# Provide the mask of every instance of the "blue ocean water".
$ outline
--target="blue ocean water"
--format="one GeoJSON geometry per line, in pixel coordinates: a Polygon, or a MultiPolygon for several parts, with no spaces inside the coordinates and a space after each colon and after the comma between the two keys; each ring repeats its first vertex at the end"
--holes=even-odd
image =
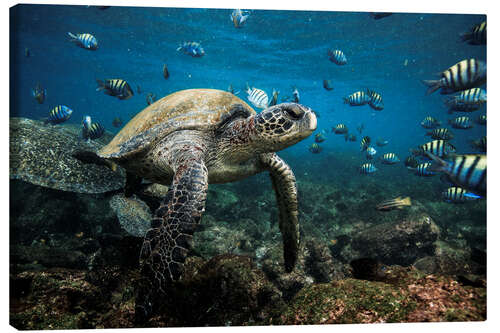
{"type": "MultiPolygon", "coordinates": [[[[322,153],[313,155],[307,148],[314,140],[314,135],[281,153],[300,174],[315,173],[319,177],[327,175],[335,179],[338,170],[345,168],[348,175],[359,178],[356,167],[367,160],[359,151],[359,140],[367,134],[374,142],[379,136],[389,141],[386,147],[376,147],[379,153],[394,152],[403,160],[408,154],[408,150],[431,140],[419,123],[429,114],[447,126],[447,120],[460,115],[476,116],[485,113],[485,107],[471,114],[447,114],[443,101],[445,96],[438,93],[426,96],[426,87],[420,80],[437,78],[438,73],[463,59],[472,58],[486,60],[486,46],[473,46],[460,41],[460,34],[486,19],[484,15],[422,14],[397,13],[376,21],[365,12],[294,11],[282,10],[249,10],[250,16],[243,28],[235,29],[229,17],[233,9],[211,9],[112,7],[105,10],[86,6],[19,5],[11,9],[11,40],[12,78],[10,115],[41,119],[56,105],[63,104],[72,108],[74,112],[69,122],[79,124],[85,114],[100,122],[110,131],[118,132],[112,125],[113,117],[120,117],[126,122],[145,107],[147,93],[152,92],[160,98],[178,90],[190,88],[213,88],[226,90],[229,85],[240,91],[239,96],[246,101],[245,84],[262,89],[271,95],[273,88],[280,91],[280,97],[292,95],[292,87],[298,87],[301,103],[320,113],[317,132],[324,130],[326,135],[322,153]],[[122,101],[96,90],[96,79],[121,78],[130,82],[135,94],[131,99],[122,101]],[[343,103],[343,97],[365,88],[372,88],[383,96],[385,109],[376,111],[367,106],[353,107],[343,103]],[[67,32],[92,34],[99,40],[99,49],[91,52],[69,42],[67,32]],[[195,58],[176,51],[177,47],[184,41],[199,41],[205,50],[205,57],[195,58]],[[357,142],[345,142],[343,135],[335,135],[330,129],[339,123],[344,123],[358,138],[357,142]],[[341,49],[346,55],[349,63],[341,67],[328,60],[327,49],[341,49]],[[44,104],[38,104],[31,95],[31,90],[39,81],[48,91],[44,104]],[[322,86],[323,79],[330,79],[334,90],[326,91],[322,86]],[[166,81],[162,75],[163,63],[168,66],[170,77],[166,81]],[[360,135],[355,128],[363,123],[365,128],[360,135]],[[30,57],[25,57],[25,48],[30,49],[30,57]],[[137,94],[137,84],[143,93],[137,94]],[[347,157],[350,163],[342,165],[347,157]]],[[[455,134],[454,144],[460,153],[473,152],[468,141],[485,136],[486,126],[476,125],[470,130],[452,129],[455,134]]],[[[412,177],[401,163],[392,167],[381,166],[374,176],[383,183],[398,175],[403,181],[412,177]]]]}

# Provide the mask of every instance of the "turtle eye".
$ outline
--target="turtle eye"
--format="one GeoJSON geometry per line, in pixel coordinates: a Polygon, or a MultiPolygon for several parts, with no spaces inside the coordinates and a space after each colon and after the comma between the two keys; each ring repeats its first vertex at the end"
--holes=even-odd
{"type": "Polygon", "coordinates": [[[304,112],[301,108],[295,107],[286,107],[285,106],[284,111],[290,118],[294,120],[298,120],[302,118],[304,114],[304,112]]]}

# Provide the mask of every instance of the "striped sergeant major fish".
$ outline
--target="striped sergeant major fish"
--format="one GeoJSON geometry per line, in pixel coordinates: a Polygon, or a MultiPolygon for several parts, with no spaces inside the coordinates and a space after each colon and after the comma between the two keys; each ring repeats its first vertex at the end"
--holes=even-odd
{"type": "Polygon", "coordinates": [[[442,196],[443,198],[446,202],[455,203],[463,203],[467,201],[474,200],[481,198],[481,196],[475,194],[466,190],[466,189],[459,187],[451,187],[442,192],[442,196]]]}
{"type": "Polygon", "coordinates": [[[201,57],[205,55],[205,52],[203,48],[199,42],[183,42],[177,49],[177,51],[182,51],[184,54],[189,55],[193,57],[201,57]]]}
{"type": "Polygon", "coordinates": [[[341,124],[337,124],[333,130],[334,133],[337,134],[346,134],[348,131],[348,129],[346,125],[342,123],[341,124]]]}
{"type": "Polygon", "coordinates": [[[372,90],[368,89],[367,88],[366,92],[370,98],[370,100],[368,103],[372,108],[378,111],[382,110],[384,107],[382,96],[378,93],[372,90]]]}
{"type": "Polygon", "coordinates": [[[347,59],[344,53],[340,50],[328,50],[328,52],[327,53],[330,61],[338,65],[343,65],[347,64],[347,59]]]}
{"type": "Polygon", "coordinates": [[[452,126],[453,128],[462,129],[469,129],[473,127],[473,126],[472,122],[470,118],[465,116],[461,116],[454,119],[450,119],[449,122],[452,126]]]}
{"type": "Polygon", "coordinates": [[[366,158],[369,159],[373,159],[373,156],[378,152],[372,147],[368,147],[366,150],[366,158]]]}
{"type": "Polygon", "coordinates": [[[460,35],[462,41],[467,42],[472,45],[482,45],[486,44],[487,27],[486,22],[486,21],[483,22],[474,26],[469,32],[463,33],[460,35]]]}
{"type": "Polygon", "coordinates": [[[428,86],[427,94],[430,94],[441,88],[441,94],[447,94],[479,86],[486,83],[486,63],[472,58],[470,59],[463,60],[444,71],[440,74],[441,78],[438,80],[423,80],[423,83],[428,86]]]}
{"type": "Polygon", "coordinates": [[[247,92],[248,96],[247,97],[248,99],[255,107],[263,109],[268,107],[268,104],[269,100],[267,95],[263,90],[255,88],[254,87],[250,88],[247,83],[247,92]]]}
{"type": "Polygon", "coordinates": [[[483,136],[483,137],[477,140],[474,140],[470,141],[470,143],[471,147],[482,152],[486,153],[487,149],[487,140],[486,136],[483,136]]]}
{"type": "Polygon", "coordinates": [[[434,139],[439,140],[450,140],[454,138],[454,134],[447,128],[437,128],[435,129],[427,132],[426,135],[426,136],[430,136],[434,139]]]}
{"type": "Polygon", "coordinates": [[[442,157],[447,155],[456,151],[456,149],[453,145],[448,142],[444,140],[434,140],[424,144],[420,146],[416,149],[410,149],[410,152],[415,155],[427,156],[426,155],[427,152],[431,153],[437,156],[442,157]]]}
{"type": "Polygon", "coordinates": [[[308,147],[310,148],[308,148],[311,153],[316,154],[320,153],[322,151],[322,147],[317,144],[318,143],[313,143],[308,147]]]}
{"type": "Polygon", "coordinates": [[[71,115],[73,112],[73,110],[66,106],[62,105],[59,105],[50,110],[49,115],[47,120],[45,120],[45,123],[49,122],[53,124],[57,124],[62,123],[69,119],[71,115]]]}
{"type": "Polygon", "coordinates": [[[475,154],[455,155],[451,158],[445,160],[431,153],[427,152],[426,154],[433,160],[430,170],[434,172],[443,172],[448,176],[447,178],[455,185],[463,188],[481,196],[486,196],[486,182],[487,162],[487,158],[486,154],[475,154]]]}
{"type": "Polygon", "coordinates": [[[392,153],[386,153],[380,157],[381,162],[384,164],[389,164],[389,165],[398,163],[400,160],[396,154],[392,153]]]}
{"type": "Polygon", "coordinates": [[[360,166],[359,171],[362,174],[370,174],[376,172],[378,169],[371,163],[365,163],[360,166]]]}
{"type": "Polygon", "coordinates": [[[432,129],[437,127],[441,125],[441,122],[431,116],[427,116],[422,120],[421,125],[421,126],[428,129],[432,129]]]}
{"type": "Polygon", "coordinates": [[[96,91],[104,90],[104,93],[111,96],[114,96],[121,100],[125,100],[130,98],[134,95],[132,90],[129,84],[125,80],[119,79],[106,79],[103,81],[97,79],[98,87],[96,91]]]}
{"type": "Polygon", "coordinates": [[[436,175],[437,173],[432,171],[429,169],[432,164],[431,162],[427,162],[423,163],[419,163],[416,167],[406,167],[410,170],[413,170],[415,174],[416,175],[424,177],[427,177],[436,175]]]}
{"type": "Polygon", "coordinates": [[[93,122],[90,116],[85,116],[82,122],[82,135],[84,139],[88,141],[90,140],[94,140],[99,138],[103,135],[105,130],[103,126],[97,122],[93,122]]]}
{"type": "Polygon", "coordinates": [[[248,13],[246,12],[247,15],[244,15],[244,13],[241,9],[236,9],[230,14],[230,18],[235,28],[241,28],[249,17],[248,13]]]}
{"type": "Polygon", "coordinates": [[[364,91],[358,91],[354,93],[343,98],[345,104],[350,104],[350,106],[361,106],[366,104],[370,102],[371,101],[371,97],[364,91]]]}
{"type": "Polygon", "coordinates": [[[92,35],[88,33],[76,34],[77,35],[70,33],[72,32],[68,32],[68,36],[71,38],[70,40],[82,48],[90,50],[96,50],[98,47],[98,42],[96,38],[92,35]]]}
{"type": "Polygon", "coordinates": [[[473,88],[461,92],[461,93],[446,100],[445,101],[446,106],[449,108],[449,113],[456,111],[469,112],[477,110],[485,103],[487,102],[487,96],[486,91],[480,88],[473,88]]]}
{"type": "Polygon", "coordinates": [[[476,123],[480,125],[486,125],[487,122],[486,115],[482,115],[478,116],[475,120],[476,123]]]}
{"type": "Polygon", "coordinates": [[[370,137],[368,136],[364,136],[366,137],[363,137],[360,143],[360,147],[361,151],[365,151],[370,147],[371,141],[370,137]]]}

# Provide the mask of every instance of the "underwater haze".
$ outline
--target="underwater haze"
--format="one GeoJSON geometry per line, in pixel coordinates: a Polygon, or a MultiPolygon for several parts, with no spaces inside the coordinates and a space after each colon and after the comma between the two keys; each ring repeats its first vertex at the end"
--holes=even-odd
{"type": "MultiPolygon", "coordinates": [[[[104,128],[110,138],[147,105],[148,93],[158,99],[183,89],[208,88],[227,91],[231,85],[236,95],[261,113],[247,93],[247,86],[263,90],[271,101],[274,90],[279,91],[278,103],[295,101],[314,110],[318,127],[309,137],[277,153],[289,164],[297,180],[302,253],[299,257],[299,276],[290,277],[273,264],[283,259],[275,247],[282,243],[278,223],[278,209],[269,177],[264,173],[234,183],[210,185],[202,224],[192,257],[202,259],[196,269],[226,253],[251,257],[259,271],[251,277],[265,275],[270,287],[263,294],[281,295],[265,303],[238,305],[245,314],[228,312],[223,318],[213,314],[212,306],[222,311],[227,298],[214,305],[198,305],[188,316],[189,305],[171,305],[168,319],[153,316],[144,326],[247,325],[486,320],[486,193],[474,191],[462,200],[442,195],[449,187],[458,186],[440,173],[429,177],[418,175],[419,171],[404,164],[411,150],[433,140],[421,123],[429,115],[453,132],[456,154],[485,154],[478,141],[486,135],[486,126],[476,122],[479,115],[486,115],[486,101],[479,103],[473,112],[449,112],[444,102],[466,89],[457,89],[452,94],[426,93],[429,87],[422,81],[439,79],[442,72],[463,60],[473,58],[486,63],[486,44],[474,45],[462,40],[460,36],[486,20],[486,15],[398,13],[381,17],[369,12],[293,11],[289,10],[242,10],[247,20],[237,23],[230,19],[234,9],[206,9],[48,5],[18,5],[10,9],[11,64],[10,115],[40,121],[52,117],[51,110],[62,104],[73,110],[68,120],[52,126],[84,128],[86,115],[104,128]],[[321,307],[306,315],[300,310],[313,305],[299,303],[320,294],[306,288],[335,281],[354,291],[367,290],[385,295],[378,282],[393,289],[391,271],[398,272],[420,270],[403,282],[434,290],[460,281],[460,290],[439,299],[473,292],[475,298],[466,314],[451,311],[435,312],[422,303],[414,303],[414,289],[401,296],[401,307],[378,317],[369,316],[386,311],[369,304],[348,304],[356,315],[348,318],[349,309],[327,322],[321,322],[321,307]],[[382,95],[383,109],[377,110],[368,103],[357,107],[343,101],[348,96],[368,89],[382,95]],[[126,80],[134,94],[122,99],[97,84],[107,79],[126,80]],[[97,50],[85,49],[67,34],[90,34],[97,39],[97,50]],[[460,116],[470,116],[473,128],[456,129],[447,121],[460,116]],[[371,160],[359,144],[368,135],[376,152],[371,160]],[[188,41],[205,50],[201,56],[178,49],[188,41]],[[343,123],[356,137],[352,142],[332,129],[343,123]],[[378,210],[390,199],[410,197],[412,202],[378,210]],[[342,50],[348,63],[339,65],[330,57],[330,50],[342,50]],[[392,152],[401,160],[394,164],[383,164],[379,157],[392,152]],[[377,171],[365,175],[360,168],[364,163],[372,163],[377,171]],[[41,103],[32,95],[37,84],[45,94],[41,103]],[[405,237],[392,234],[393,230],[410,230],[405,237]],[[424,280],[430,273],[440,277],[437,281],[424,280]],[[325,140],[314,142],[319,133],[325,140]],[[324,80],[329,80],[329,89],[324,88],[324,80]],[[359,280],[375,285],[358,285],[359,280]],[[270,309],[274,302],[282,307],[270,309]],[[113,124],[119,117],[123,124],[113,124]],[[321,151],[314,153],[315,143],[321,151]],[[294,100],[294,89],[300,96],[294,100]],[[388,144],[377,145],[379,139],[388,144]]],[[[123,263],[120,253],[137,258],[142,239],[133,241],[123,236],[115,213],[108,208],[109,196],[66,192],[11,174],[11,273],[16,287],[28,280],[43,284],[37,274],[49,268],[80,269],[84,280],[113,293],[127,283],[110,284],[104,272],[96,278],[97,252],[107,270],[137,270],[138,264],[123,263]],[[82,253],[82,259],[31,260],[31,250],[44,248],[72,250],[82,253]],[[43,210],[18,201],[28,190],[43,210]]],[[[99,300],[99,312],[93,313],[87,301],[76,310],[62,307],[54,320],[34,318],[35,314],[50,310],[35,308],[48,294],[11,294],[11,324],[22,329],[121,327],[136,327],[128,313],[133,293],[129,289],[121,302],[110,296],[99,300]]],[[[153,213],[160,201],[145,200],[153,213]]],[[[200,299],[205,286],[192,286],[200,299]]],[[[419,163],[431,162],[423,156],[416,157],[419,163]]],[[[323,295],[347,290],[340,287],[323,295]]],[[[484,82],[473,86],[486,90],[484,82]]],[[[66,273],[57,272],[54,281],[66,273]]],[[[86,299],[85,291],[76,298],[86,299]]]]}

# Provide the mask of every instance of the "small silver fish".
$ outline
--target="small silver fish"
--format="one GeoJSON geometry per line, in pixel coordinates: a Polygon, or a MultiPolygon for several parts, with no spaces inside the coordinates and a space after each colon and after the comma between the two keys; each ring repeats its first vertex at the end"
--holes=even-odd
{"type": "Polygon", "coordinates": [[[259,89],[253,87],[251,88],[247,86],[247,89],[248,99],[255,107],[264,109],[268,107],[268,104],[269,100],[267,95],[263,90],[259,89]]]}
{"type": "Polygon", "coordinates": [[[248,12],[246,14],[248,15],[244,15],[244,13],[241,9],[235,9],[230,15],[230,20],[232,21],[235,28],[241,28],[249,17],[248,12]]]}

